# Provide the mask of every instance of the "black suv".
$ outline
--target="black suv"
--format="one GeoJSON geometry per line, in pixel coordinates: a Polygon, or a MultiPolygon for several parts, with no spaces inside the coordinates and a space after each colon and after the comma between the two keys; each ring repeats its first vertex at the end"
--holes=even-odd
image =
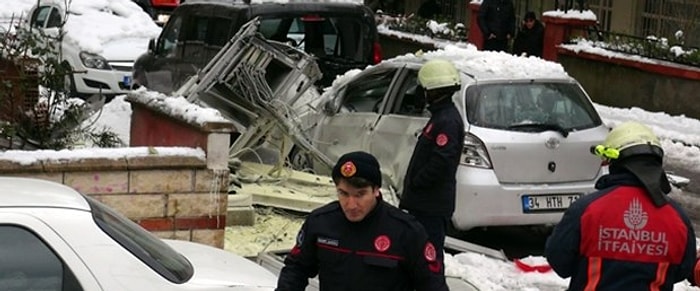
{"type": "Polygon", "coordinates": [[[378,43],[377,30],[373,12],[368,7],[358,3],[322,1],[297,1],[285,3],[263,2],[247,3],[229,0],[188,0],[174,11],[157,40],[151,40],[148,52],[138,58],[134,65],[133,75],[135,88],[142,85],[150,89],[168,94],[180,87],[184,82],[200,68],[204,67],[211,59],[239,29],[242,25],[255,17],[260,17],[259,32],[268,39],[283,42],[314,55],[323,74],[318,86],[329,86],[336,76],[354,68],[362,68],[381,61],[381,50],[378,43]]]}

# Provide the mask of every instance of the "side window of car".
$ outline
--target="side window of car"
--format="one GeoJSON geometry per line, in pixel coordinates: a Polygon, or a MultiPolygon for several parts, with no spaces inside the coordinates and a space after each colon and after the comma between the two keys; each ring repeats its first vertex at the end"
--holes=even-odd
{"type": "Polygon", "coordinates": [[[34,27],[43,28],[46,23],[46,21],[49,16],[52,9],[52,7],[48,6],[42,6],[35,10],[32,16],[31,21],[31,25],[34,27]]]}
{"type": "Polygon", "coordinates": [[[344,109],[351,112],[374,112],[379,113],[382,102],[386,96],[396,71],[394,70],[390,70],[388,71],[383,71],[367,75],[357,79],[353,83],[348,85],[341,109],[344,109]]]}
{"type": "Polygon", "coordinates": [[[62,25],[62,18],[60,13],[58,9],[51,9],[47,24],[46,23],[46,28],[59,27],[62,25]]]}
{"type": "Polygon", "coordinates": [[[178,43],[181,30],[182,22],[182,16],[176,16],[170,19],[167,24],[162,35],[157,52],[158,55],[166,57],[171,57],[175,55],[176,50],[178,43]]]}
{"type": "Polygon", "coordinates": [[[64,265],[62,261],[44,242],[32,232],[22,227],[11,225],[0,225],[0,275],[0,290],[9,290],[82,290],[77,280],[68,267],[64,265]]]}
{"type": "Polygon", "coordinates": [[[398,91],[396,101],[391,113],[408,116],[428,117],[429,113],[426,109],[424,96],[418,82],[416,70],[409,70],[400,89],[398,91]]]}

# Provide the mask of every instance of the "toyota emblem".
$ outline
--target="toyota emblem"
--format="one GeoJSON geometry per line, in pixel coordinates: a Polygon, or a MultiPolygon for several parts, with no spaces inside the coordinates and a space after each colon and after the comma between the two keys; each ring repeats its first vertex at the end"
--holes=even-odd
{"type": "Polygon", "coordinates": [[[545,142],[545,146],[550,149],[556,149],[558,148],[560,144],[560,140],[554,137],[552,137],[546,140],[548,141],[545,142]]]}

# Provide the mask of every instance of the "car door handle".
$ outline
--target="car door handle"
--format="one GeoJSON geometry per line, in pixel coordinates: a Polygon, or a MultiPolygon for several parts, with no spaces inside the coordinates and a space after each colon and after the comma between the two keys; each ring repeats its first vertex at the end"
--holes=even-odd
{"type": "Polygon", "coordinates": [[[338,139],[335,139],[332,141],[332,145],[338,145],[339,144],[339,140],[338,139]]]}

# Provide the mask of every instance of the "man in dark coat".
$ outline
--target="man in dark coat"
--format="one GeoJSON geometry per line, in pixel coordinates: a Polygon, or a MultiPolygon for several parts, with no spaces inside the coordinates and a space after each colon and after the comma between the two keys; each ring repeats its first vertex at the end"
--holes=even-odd
{"type": "Polygon", "coordinates": [[[594,146],[592,152],[610,162],[610,174],[602,177],[596,183],[596,192],[583,196],[572,204],[547,240],[544,254],[554,271],[563,278],[571,277],[568,290],[652,290],[671,291],[674,285],[690,276],[696,257],[696,242],[693,227],[684,210],[666,194],[672,190],[662,167],[663,152],[658,139],[647,126],[634,122],[626,122],[615,127],[608,135],[602,145],[594,146]]]}
{"type": "Polygon", "coordinates": [[[540,21],[536,17],[534,12],[531,11],[526,13],[522,26],[518,32],[513,44],[513,54],[520,56],[522,55],[542,57],[544,33],[544,27],[540,21]]]}
{"type": "Polygon", "coordinates": [[[514,35],[515,29],[515,10],[512,0],[483,0],[478,15],[478,24],[484,39],[483,46],[483,50],[508,52],[508,43],[514,35]]]}
{"type": "Polygon", "coordinates": [[[342,156],[332,170],[332,177],[337,189],[338,201],[330,203],[315,210],[308,216],[297,236],[297,242],[285,260],[285,265],[281,271],[276,291],[304,291],[310,279],[318,274],[320,291],[382,290],[387,291],[448,291],[446,281],[440,270],[442,266],[437,260],[437,250],[429,240],[424,228],[410,215],[383,201],[380,194],[381,179],[380,167],[376,158],[366,152],[352,152],[342,156]]]}
{"type": "Polygon", "coordinates": [[[444,243],[447,226],[455,209],[456,173],[461,155],[465,136],[463,119],[452,100],[452,96],[459,91],[461,82],[459,73],[452,63],[446,60],[435,59],[427,62],[422,66],[418,73],[420,88],[424,91],[425,97],[431,117],[419,136],[408,166],[401,195],[400,207],[407,210],[425,227],[438,255],[438,260],[442,265],[444,254],[444,243]]]}

